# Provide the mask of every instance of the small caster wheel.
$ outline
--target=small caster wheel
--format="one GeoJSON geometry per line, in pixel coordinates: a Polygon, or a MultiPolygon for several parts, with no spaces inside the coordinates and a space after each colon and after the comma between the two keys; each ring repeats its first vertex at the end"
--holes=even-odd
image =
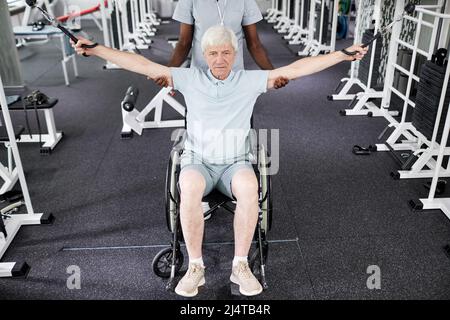
{"type": "Polygon", "coordinates": [[[369,117],[373,117],[373,112],[368,112],[367,115],[369,117]]]}
{"type": "Polygon", "coordinates": [[[65,135],[63,131],[59,132],[61,133],[61,137],[65,137],[63,136],[65,135]]]}
{"type": "Polygon", "coordinates": [[[327,98],[328,101],[333,101],[333,96],[332,95],[328,95],[327,98]]]}
{"type": "Polygon", "coordinates": [[[395,180],[399,180],[400,178],[400,174],[397,172],[392,172],[390,173],[391,177],[395,180]]]}
{"type": "MultiPolygon", "coordinates": [[[[162,278],[169,278],[171,273],[171,266],[173,250],[171,246],[160,251],[154,258],[152,262],[152,266],[154,273],[158,276],[162,278]]],[[[183,264],[184,258],[183,254],[181,250],[177,250],[177,257],[175,263],[175,275],[178,274],[183,264]]]]}
{"type": "Polygon", "coordinates": [[[121,132],[121,139],[131,139],[133,136],[133,132],[131,131],[129,132],[121,132]]]}
{"type": "Polygon", "coordinates": [[[375,145],[369,145],[368,148],[370,152],[376,152],[377,150],[377,146],[375,145]]]}
{"type": "Polygon", "coordinates": [[[346,116],[346,111],[344,110],[340,110],[339,113],[341,116],[346,116]]]}
{"type": "Polygon", "coordinates": [[[43,155],[50,155],[52,151],[53,150],[49,147],[44,147],[40,148],[40,154],[43,155]]]}

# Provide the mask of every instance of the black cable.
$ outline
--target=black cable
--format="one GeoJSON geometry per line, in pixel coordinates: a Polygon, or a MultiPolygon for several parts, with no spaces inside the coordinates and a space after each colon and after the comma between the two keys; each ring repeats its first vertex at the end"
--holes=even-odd
{"type": "Polygon", "coordinates": [[[25,118],[26,125],[28,133],[30,137],[30,139],[32,139],[32,135],[29,122],[28,115],[26,107],[26,104],[23,98],[22,100],[22,105],[24,110],[25,118]]]}
{"type": "Polygon", "coordinates": [[[38,127],[39,141],[39,148],[41,148],[42,139],[42,134],[40,122],[37,106],[37,100],[34,100],[33,107],[34,107],[36,119],[38,127]]]}

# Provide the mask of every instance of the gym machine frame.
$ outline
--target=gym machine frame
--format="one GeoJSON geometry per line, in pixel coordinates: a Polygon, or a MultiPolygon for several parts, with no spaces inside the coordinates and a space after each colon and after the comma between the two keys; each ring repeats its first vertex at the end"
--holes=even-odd
{"type": "MultiPolygon", "coordinates": [[[[357,76],[357,67],[359,64],[358,60],[351,62],[350,74],[350,78],[346,77],[341,79],[335,91],[335,92],[339,92],[326,97],[331,101],[344,100],[353,100],[356,94],[350,94],[348,93],[353,86],[356,85],[358,86],[365,92],[367,88],[366,84],[363,84],[357,76]]],[[[362,29],[364,21],[363,20],[363,10],[368,8],[362,8],[361,5],[362,0],[360,0],[359,10],[358,10],[356,18],[355,33],[356,37],[355,38],[354,44],[358,44],[362,43],[362,39],[360,36],[360,29],[362,29]]],[[[373,9],[374,11],[373,16],[376,23],[375,27],[377,31],[378,22],[377,7],[377,2],[380,6],[380,0],[377,0],[375,4],[373,9]]],[[[373,62],[372,56],[371,54],[370,68],[372,68],[373,62]]],[[[369,75],[368,81],[371,80],[371,72],[369,75]]],[[[367,82],[367,84],[370,88],[370,82],[367,82]]]]}
{"type": "Polygon", "coordinates": [[[271,8],[267,10],[267,14],[265,18],[266,19],[268,23],[276,23],[278,20],[280,18],[278,17],[283,15],[283,12],[279,10],[278,11],[279,1],[284,1],[282,0],[272,0],[272,4],[271,8]]]}
{"type": "Polygon", "coordinates": [[[284,36],[284,39],[289,40],[288,43],[290,45],[299,45],[304,42],[305,38],[308,34],[308,31],[303,28],[304,24],[304,12],[305,8],[304,7],[305,2],[310,0],[295,0],[295,7],[294,24],[290,27],[288,35],[284,36]]]}
{"type": "Polygon", "coordinates": [[[290,17],[291,13],[290,6],[290,0],[282,0],[282,12],[283,12],[277,23],[273,28],[279,33],[284,33],[288,32],[289,29],[293,22],[290,17]]]}
{"type": "Polygon", "coordinates": [[[186,108],[172,97],[171,93],[174,88],[168,87],[165,88],[162,88],[146,106],[140,113],[134,106],[137,98],[137,90],[133,94],[129,87],[127,94],[121,105],[123,124],[121,135],[122,138],[131,138],[133,134],[133,131],[142,136],[143,129],[158,128],[184,127],[185,123],[184,119],[186,112],[186,108]],[[165,104],[167,104],[183,117],[182,119],[172,120],[162,120],[162,110],[165,104]],[[127,96],[134,95],[131,111],[127,111],[124,107],[127,97],[127,96]],[[146,121],[146,116],[154,110],[154,115],[153,120],[146,121]]]}
{"type": "MultiPolygon", "coordinates": [[[[7,236],[0,232],[0,259],[12,242],[14,237],[22,226],[28,225],[51,224],[55,218],[50,214],[35,213],[33,209],[27,185],[17,144],[5,95],[3,88],[3,83],[0,76],[0,101],[3,117],[8,135],[11,151],[13,155],[18,177],[24,198],[23,204],[26,206],[27,212],[26,214],[6,214],[2,212],[8,218],[3,221],[7,236]]],[[[0,262],[0,277],[14,277],[25,276],[30,268],[26,262],[0,262]]]]}
{"type": "MultiPolygon", "coordinates": [[[[444,128],[444,133],[441,140],[441,144],[438,155],[431,185],[428,197],[425,199],[420,199],[421,203],[418,208],[413,202],[412,205],[414,209],[430,210],[434,210],[439,209],[450,219],[450,198],[435,198],[436,188],[439,180],[440,174],[439,169],[442,165],[443,160],[445,152],[445,147],[447,144],[450,128],[450,112],[448,112],[444,128]]],[[[446,77],[444,83],[448,83],[449,79],[449,68],[447,68],[446,77]]],[[[447,171],[450,170],[450,164],[447,164],[447,171]]],[[[438,115],[437,120],[441,119],[438,115]]],[[[450,111],[450,103],[448,107],[450,111]]],[[[441,108],[438,110],[441,111],[441,108]]]]}
{"type": "MultiPolygon", "coordinates": [[[[316,56],[324,52],[331,52],[335,50],[336,39],[338,10],[339,4],[338,0],[311,0],[310,9],[310,15],[309,20],[308,33],[307,37],[305,41],[305,48],[301,51],[298,52],[298,56],[316,56]],[[331,40],[330,45],[326,45],[327,39],[324,40],[324,44],[322,41],[323,34],[325,5],[327,1],[331,10],[331,2],[333,2],[332,19],[331,36],[331,40]],[[319,30],[319,40],[315,39],[314,36],[316,29],[316,4],[320,5],[319,30]]],[[[326,25],[327,29],[329,24],[327,20],[326,25]]]]}
{"type": "MultiPolygon", "coordinates": [[[[384,112],[384,117],[388,120],[389,124],[385,130],[389,128],[394,128],[394,130],[390,135],[384,144],[376,144],[373,151],[412,151],[411,160],[417,159],[409,170],[399,170],[391,173],[392,177],[396,179],[425,178],[433,178],[436,174],[436,170],[439,177],[450,177],[450,168],[443,168],[441,163],[437,162],[433,157],[439,157],[440,152],[442,151],[441,157],[450,156],[450,148],[444,145],[440,146],[436,141],[439,125],[439,120],[442,112],[445,94],[447,86],[450,63],[447,65],[446,78],[440,99],[438,114],[435,125],[431,141],[430,141],[413,126],[411,122],[406,122],[406,117],[408,106],[415,107],[415,103],[410,100],[412,81],[419,81],[420,79],[414,72],[415,63],[417,54],[421,54],[430,60],[432,57],[436,42],[439,21],[444,22],[450,18],[450,14],[443,14],[437,11],[442,9],[442,1],[440,0],[438,5],[428,5],[416,6],[415,10],[418,14],[418,18],[406,15],[402,18],[417,24],[413,46],[400,39],[401,24],[398,24],[393,28],[388,62],[388,68],[386,76],[382,106],[389,106],[391,95],[393,91],[403,102],[403,109],[401,121],[397,122],[389,113],[384,112]],[[408,71],[397,64],[397,53],[399,45],[403,46],[412,50],[412,54],[411,65],[408,71]],[[395,69],[408,76],[407,88],[405,95],[395,89],[393,83],[395,69]],[[432,28],[432,35],[428,52],[418,48],[421,30],[423,26],[432,28]],[[423,20],[424,15],[431,16],[434,20],[433,24],[423,20]],[[403,137],[407,139],[399,141],[403,137]]],[[[403,1],[398,1],[396,11],[402,10],[403,1]]]]}
{"type": "MultiPolygon", "coordinates": [[[[374,63],[377,45],[376,41],[371,43],[371,52],[368,77],[366,84],[362,84],[360,80],[355,77],[354,73],[356,66],[355,62],[352,62],[352,77],[346,83],[338,95],[336,100],[345,100],[351,97],[351,101],[347,109],[339,111],[342,116],[365,115],[371,117],[382,117],[387,113],[393,117],[400,115],[398,111],[393,111],[382,109],[370,101],[373,99],[382,99],[384,94],[383,91],[377,91],[371,88],[372,79],[374,71],[374,63]],[[353,84],[358,84],[364,91],[352,95],[348,93],[353,84]]],[[[375,35],[379,30],[379,19],[375,19],[375,35]]],[[[375,0],[375,8],[379,8],[381,0],[375,0]]],[[[334,100],[336,95],[328,96],[328,100],[334,100]]],[[[379,18],[379,12],[375,12],[374,16],[379,18]]]]}

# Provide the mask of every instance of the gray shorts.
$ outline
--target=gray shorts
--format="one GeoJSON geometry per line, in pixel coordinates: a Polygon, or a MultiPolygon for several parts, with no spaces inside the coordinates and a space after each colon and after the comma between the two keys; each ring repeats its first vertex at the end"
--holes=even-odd
{"type": "Polygon", "coordinates": [[[239,169],[249,169],[253,171],[253,167],[249,160],[245,159],[245,157],[237,159],[233,163],[225,164],[212,164],[205,161],[200,158],[194,153],[190,151],[184,150],[180,160],[181,170],[192,169],[201,173],[205,180],[206,185],[203,197],[207,195],[215,188],[225,195],[233,199],[231,187],[231,182],[234,175],[239,169]]]}

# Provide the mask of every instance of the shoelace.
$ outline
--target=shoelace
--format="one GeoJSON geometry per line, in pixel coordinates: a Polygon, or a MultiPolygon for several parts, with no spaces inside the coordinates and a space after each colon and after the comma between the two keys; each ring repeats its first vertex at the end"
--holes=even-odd
{"type": "Polygon", "coordinates": [[[195,276],[196,273],[201,270],[201,267],[200,266],[195,264],[191,264],[189,268],[188,269],[188,275],[191,276],[195,276]]]}
{"type": "Polygon", "coordinates": [[[248,264],[241,262],[238,265],[238,274],[242,274],[244,278],[249,279],[251,278],[253,274],[252,273],[248,265],[248,264]]]}

